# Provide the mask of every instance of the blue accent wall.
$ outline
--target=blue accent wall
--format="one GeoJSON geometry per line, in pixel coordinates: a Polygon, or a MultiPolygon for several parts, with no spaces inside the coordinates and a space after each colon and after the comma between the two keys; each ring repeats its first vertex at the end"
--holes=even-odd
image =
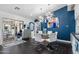
{"type": "Polygon", "coordinates": [[[64,7],[58,10],[54,11],[54,14],[57,18],[58,16],[59,22],[59,26],[61,26],[57,29],[58,31],[58,36],[57,34],[58,39],[65,40],[70,40],[70,33],[75,32],[75,17],[74,19],[75,15],[74,17],[74,11],[67,11],[67,6],[64,7]]]}
{"type": "Polygon", "coordinates": [[[42,22],[41,25],[41,29],[43,32],[43,28],[47,28],[47,29],[47,31],[52,31],[50,30],[54,31],[58,31],[58,33],[57,38],[63,40],[70,40],[70,33],[75,32],[75,18],[74,11],[67,11],[67,6],[66,6],[62,8],[55,11],[54,10],[54,14],[57,18],[58,16],[59,22],[59,28],[48,28],[47,27],[47,23],[42,22]]]}

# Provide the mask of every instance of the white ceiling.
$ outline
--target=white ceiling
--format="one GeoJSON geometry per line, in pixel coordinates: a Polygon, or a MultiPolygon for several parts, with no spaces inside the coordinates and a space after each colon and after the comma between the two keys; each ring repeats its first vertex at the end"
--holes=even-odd
{"type": "MultiPolygon", "coordinates": [[[[5,12],[9,12],[7,13],[18,15],[23,17],[27,17],[36,16],[49,10],[54,9],[55,9],[55,7],[59,6],[59,4],[4,4],[0,4],[0,10],[5,12]],[[15,10],[15,7],[19,7],[20,9],[19,10],[15,10]],[[43,8],[42,9],[42,10],[39,9],[43,8]]],[[[63,4],[60,4],[60,6],[61,5],[63,4]]]]}

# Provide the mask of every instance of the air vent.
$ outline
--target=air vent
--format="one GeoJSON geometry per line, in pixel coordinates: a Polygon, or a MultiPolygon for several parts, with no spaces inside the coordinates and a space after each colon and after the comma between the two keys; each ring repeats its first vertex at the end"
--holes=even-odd
{"type": "Polygon", "coordinates": [[[20,10],[20,8],[16,6],[14,9],[16,10],[20,10]]]}

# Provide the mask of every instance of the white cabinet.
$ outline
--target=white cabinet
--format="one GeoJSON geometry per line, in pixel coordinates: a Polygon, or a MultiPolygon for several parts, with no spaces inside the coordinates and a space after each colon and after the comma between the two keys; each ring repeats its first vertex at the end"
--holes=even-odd
{"type": "Polygon", "coordinates": [[[71,39],[72,49],[73,54],[79,54],[79,41],[78,38],[79,40],[79,35],[75,35],[75,37],[72,33],[71,35],[71,39]]]}

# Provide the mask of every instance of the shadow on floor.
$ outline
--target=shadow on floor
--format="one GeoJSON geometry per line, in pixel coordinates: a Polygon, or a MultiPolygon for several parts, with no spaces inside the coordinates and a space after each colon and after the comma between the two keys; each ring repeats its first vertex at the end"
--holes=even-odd
{"type": "MultiPolygon", "coordinates": [[[[0,54],[39,54],[35,49],[35,46],[36,48],[37,44],[33,42],[24,42],[24,43],[14,46],[6,48],[2,48],[4,47],[0,46],[0,54]]],[[[53,43],[49,44],[50,45],[48,46],[53,45],[51,46],[58,45],[56,48],[60,50],[53,50],[53,52],[52,52],[45,50],[40,54],[70,54],[72,53],[72,49],[71,44],[66,44],[59,42],[51,42],[53,43]]]]}

